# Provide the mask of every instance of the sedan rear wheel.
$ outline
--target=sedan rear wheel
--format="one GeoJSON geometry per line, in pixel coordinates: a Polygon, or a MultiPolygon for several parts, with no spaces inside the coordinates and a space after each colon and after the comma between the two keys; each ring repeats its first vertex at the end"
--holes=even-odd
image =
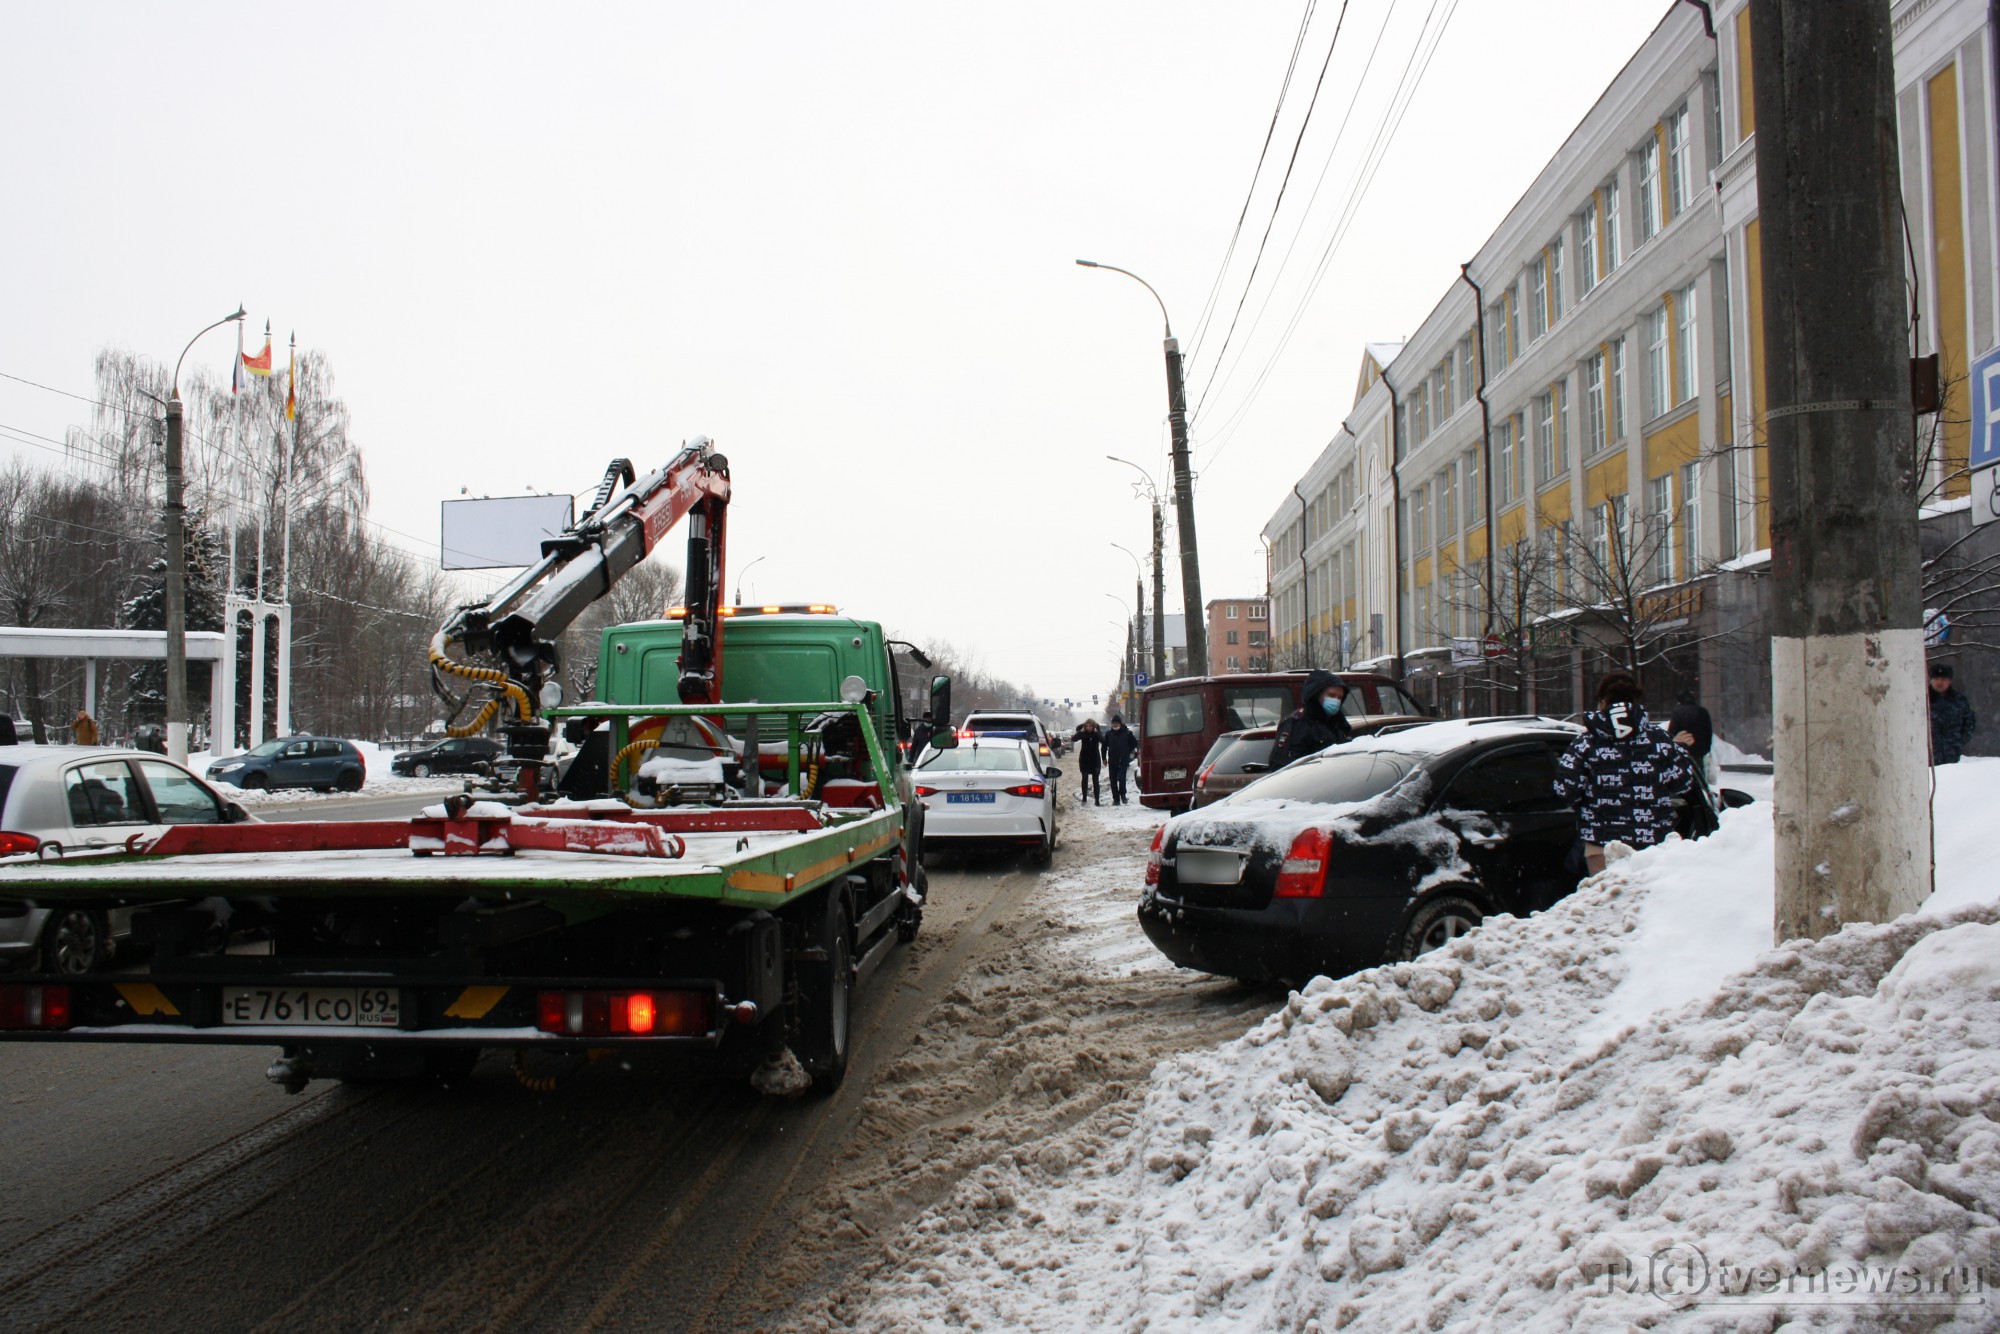
{"type": "Polygon", "coordinates": [[[1413,914],[1400,940],[1396,958],[1406,961],[1446,946],[1476,928],[1482,920],[1483,912],[1474,902],[1456,895],[1443,895],[1427,901],[1413,914]]]}
{"type": "Polygon", "coordinates": [[[106,924],[101,915],[88,909],[71,908],[54,911],[45,926],[42,939],[44,967],[46,971],[68,975],[84,975],[98,970],[108,957],[106,924]]]}
{"type": "Polygon", "coordinates": [[[346,770],[341,773],[336,784],[338,790],[345,793],[350,793],[360,791],[363,785],[363,776],[359,770],[346,770]]]}

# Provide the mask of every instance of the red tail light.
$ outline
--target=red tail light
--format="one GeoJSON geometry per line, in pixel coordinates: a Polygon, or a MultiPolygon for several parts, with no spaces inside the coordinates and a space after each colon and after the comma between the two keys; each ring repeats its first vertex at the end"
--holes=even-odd
{"type": "Polygon", "coordinates": [[[1026,797],[1040,797],[1044,795],[1044,785],[1040,783],[1031,783],[1013,786],[1004,789],[1005,794],[1026,797]]]}
{"type": "Polygon", "coordinates": [[[1296,836],[1281,866],[1274,893],[1276,897],[1320,897],[1323,893],[1332,839],[1324,829],[1308,828],[1296,836]]]}
{"type": "Polygon", "coordinates": [[[10,832],[0,832],[0,855],[8,855],[39,852],[40,840],[34,835],[10,832]]]}
{"type": "Polygon", "coordinates": [[[1199,768],[1195,775],[1193,785],[1196,789],[1202,788],[1207,778],[1214,768],[1214,764],[1210,763],[1199,768]]]}
{"type": "Polygon", "coordinates": [[[538,994],[537,1027],[544,1032],[564,1036],[698,1036],[709,1032],[711,996],[695,991],[549,991],[538,994]]]}
{"type": "Polygon", "coordinates": [[[68,985],[0,985],[0,1029],[68,1029],[71,1025],[71,994],[68,985]]]}
{"type": "Polygon", "coordinates": [[[919,797],[925,797],[934,795],[940,790],[933,787],[919,785],[914,788],[915,795],[919,797]]]}
{"type": "Polygon", "coordinates": [[[1161,868],[1161,854],[1165,828],[1162,824],[1151,844],[1151,849],[1144,882],[1148,886],[1155,886],[1159,883],[1161,868]]]}

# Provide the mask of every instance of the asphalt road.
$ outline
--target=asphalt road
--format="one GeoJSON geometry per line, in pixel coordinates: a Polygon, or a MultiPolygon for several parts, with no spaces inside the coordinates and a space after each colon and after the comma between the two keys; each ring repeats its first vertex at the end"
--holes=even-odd
{"type": "MultiPolygon", "coordinates": [[[[782,1265],[803,1238],[825,1243],[823,1220],[806,1206],[862,1120],[869,1091],[972,966],[991,929],[1035,890],[1034,873],[1004,862],[938,873],[922,935],[896,953],[855,999],[855,1057],[845,1086],[828,1099],[784,1101],[657,1062],[537,1057],[528,1075],[556,1078],[553,1092],[530,1091],[507,1058],[491,1056],[458,1088],[315,1084],[290,1098],[261,1077],[275,1051],[245,1048],[9,1043],[0,1052],[0,1330],[726,1330],[759,1328],[847,1276],[841,1248],[820,1245],[782,1265]]],[[[394,815],[390,805],[437,798],[359,798],[338,802],[339,814],[394,815]]],[[[317,801],[291,818],[332,814],[337,803],[317,801]]]]}

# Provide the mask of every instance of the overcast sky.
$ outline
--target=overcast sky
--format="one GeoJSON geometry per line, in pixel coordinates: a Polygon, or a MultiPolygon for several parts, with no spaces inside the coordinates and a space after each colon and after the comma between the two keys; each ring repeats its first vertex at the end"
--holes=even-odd
{"type": "MultiPolygon", "coordinates": [[[[1410,332],[1662,15],[1665,0],[1352,0],[1259,275],[1218,375],[1216,356],[1343,6],[1319,0],[1216,316],[1204,321],[1305,9],[1292,3],[849,3],[348,5],[280,8],[188,4],[0,4],[0,372],[88,394],[95,352],[109,344],[168,362],[200,326],[246,304],[256,350],[264,321],[329,356],[364,456],[383,535],[434,562],[443,499],[592,489],[612,456],[656,467],[690,435],[710,435],[734,464],[729,582],[754,600],[829,600],[913,638],[944,637],[1041,694],[1087,696],[1112,684],[1134,567],[1110,542],[1142,551],[1150,532],[1120,454],[1167,477],[1159,308],[1128,278],[1073,267],[1080,255],[1135,270],[1162,293],[1189,364],[1204,595],[1262,594],[1261,526],[1349,408],[1363,343],[1410,332]],[[1408,111],[1365,191],[1358,178],[1400,80],[1408,111]]],[[[86,405],[0,378],[0,432],[60,438],[86,405]]],[[[235,343],[223,329],[189,358],[224,375],[235,343]]],[[[0,448],[53,464],[59,456],[3,439],[0,448]]],[[[1179,571],[1169,554],[1168,610],[1179,610],[1179,571]]]]}

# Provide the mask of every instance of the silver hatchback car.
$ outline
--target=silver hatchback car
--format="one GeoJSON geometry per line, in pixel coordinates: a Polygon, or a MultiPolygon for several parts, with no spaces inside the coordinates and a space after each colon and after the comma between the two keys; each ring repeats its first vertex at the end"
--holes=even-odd
{"type": "MultiPolygon", "coordinates": [[[[49,857],[120,851],[135,837],[154,838],[169,825],[234,823],[249,819],[241,807],[224,799],[182,766],[150,753],[97,747],[0,747],[0,851],[49,857]]],[[[102,968],[129,933],[130,911],[73,906],[54,908],[0,898],[0,967],[30,967],[39,951],[43,971],[80,974],[102,968]]]]}

